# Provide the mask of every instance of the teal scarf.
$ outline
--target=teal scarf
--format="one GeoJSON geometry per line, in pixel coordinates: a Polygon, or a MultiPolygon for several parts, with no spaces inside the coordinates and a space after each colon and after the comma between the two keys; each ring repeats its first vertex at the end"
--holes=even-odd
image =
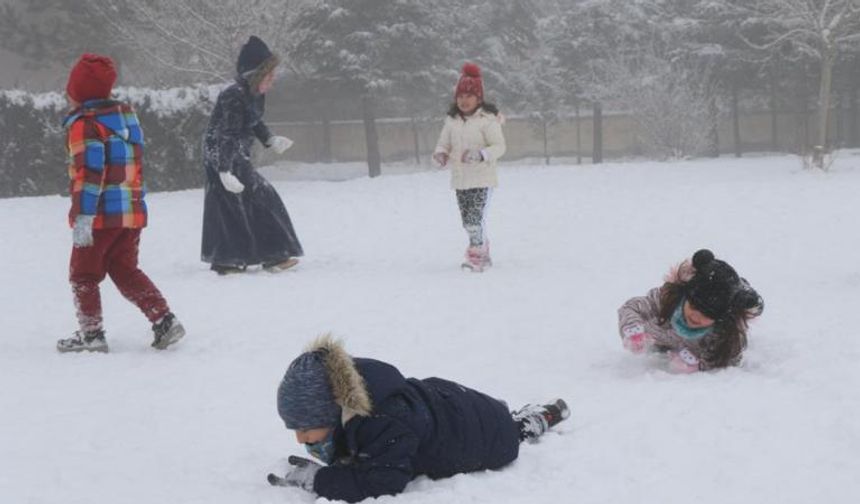
{"type": "Polygon", "coordinates": [[[682,299],[675,310],[671,318],[671,323],[673,330],[686,340],[696,340],[708,335],[712,332],[714,326],[710,326],[701,328],[693,328],[689,327],[683,313],[683,307],[686,299],[682,299]]]}

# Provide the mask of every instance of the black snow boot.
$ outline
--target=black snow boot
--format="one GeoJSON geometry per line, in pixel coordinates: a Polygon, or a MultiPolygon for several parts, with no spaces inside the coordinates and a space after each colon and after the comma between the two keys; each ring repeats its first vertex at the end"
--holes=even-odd
{"type": "Polygon", "coordinates": [[[152,325],[154,338],[151,346],[157,349],[162,350],[175,343],[185,336],[185,330],[181,323],[176,318],[174,314],[169,312],[158,322],[152,325]]]}
{"type": "Polygon", "coordinates": [[[541,436],[551,428],[570,416],[570,411],[565,401],[561,399],[558,399],[553,402],[543,406],[528,404],[516,412],[512,412],[512,419],[518,424],[520,435],[520,441],[529,440],[527,441],[534,442],[541,436]]]}

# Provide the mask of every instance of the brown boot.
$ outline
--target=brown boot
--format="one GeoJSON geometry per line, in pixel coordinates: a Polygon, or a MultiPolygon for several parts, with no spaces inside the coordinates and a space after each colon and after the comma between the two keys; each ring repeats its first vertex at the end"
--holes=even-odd
{"type": "Polygon", "coordinates": [[[287,259],[278,263],[266,264],[263,266],[265,270],[272,273],[276,273],[284,271],[293,267],[298,264],[299,260],[296,258],[287,258],[287,259]]]}

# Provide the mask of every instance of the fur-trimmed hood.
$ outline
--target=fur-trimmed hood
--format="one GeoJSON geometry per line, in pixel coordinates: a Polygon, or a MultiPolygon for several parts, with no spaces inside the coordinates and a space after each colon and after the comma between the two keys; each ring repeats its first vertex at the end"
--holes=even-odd
{"type": "Polygon", "coordinates": [[[344,425],[352,418],[356,416],[370,416],[372,409],[372,402],[364,379],[357,369],[355,361],[344,349],[342,341],[336,339],[330,334],[325,334],[316,339],[305,351],[312,352],[318,352],[321,356],[328,376],[335,402],[342,410],[341,420],[344,425]]]}

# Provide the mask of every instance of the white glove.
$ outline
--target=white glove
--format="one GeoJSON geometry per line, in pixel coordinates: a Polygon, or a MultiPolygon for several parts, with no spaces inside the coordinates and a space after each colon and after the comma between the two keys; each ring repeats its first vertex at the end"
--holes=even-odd
{"type": "Polygon", "coordinates": [[[686,374],[695,372],[699,370],[699,359],[688,350],[685,348],[677,352],[669,352],[669,371],[676,374],[686,374]]]}
{"type": "Polygon", "coordinates": [[[287,150],[293,145],[293,141],[286,137],[282,136],[274,136],[270,139],[268,147],[272,148],[277,154],[283,154],[287,150]]]}
{"type": "Polygon", "coordinates": [[[314,492],[314,482],[316,474],[322,467],[320,464],[302,457],[290,456],[287,461],[294,466],[283,478],[283,484],[286,486],[292,486],[302,488],[310,492],[314,492]]]}
{"type": "Polygon", "coordinates": [[[466,164],[471,164],[480,162],[485,160],[484,152],[483,150],[467,149],[462,153],[461,161],[466,164]]]}
{"type": "Polygon", "coordinates": [[[228,172],[219,172],[219,176],[222,184],[227,191],[238,194],[244,190],[244,186],[231,172],[227,171],[228,172]]]}
{"type": "Polygon", "coordinates": [[[75,220],[73,231],[73,244],[75,248],[80,248],[92,246],[94,242],[93,237],[93,224],[95,217],[94,215],[78,215],[75,220]]]}

